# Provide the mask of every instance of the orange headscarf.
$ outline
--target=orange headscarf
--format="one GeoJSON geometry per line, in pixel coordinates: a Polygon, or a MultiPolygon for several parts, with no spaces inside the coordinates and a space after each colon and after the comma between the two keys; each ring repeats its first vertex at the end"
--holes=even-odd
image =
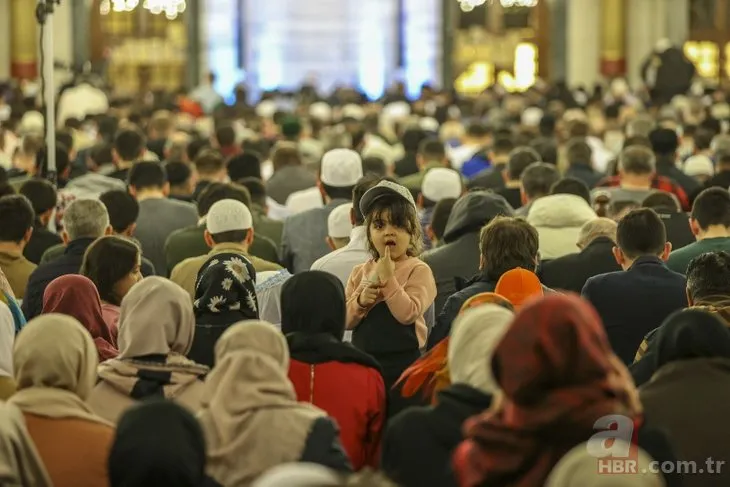
{"type": "MultiPolygon", "coordinates": [[[[403,383],[402,392],[403,397],[413,397],[421,390],[424,397],[430,398],[435,403],[436,394],[450,385],[448,365],[448,352],[449,338],[447,337],[435,346],[427,353],[406,369],[398,380],[398,384],[403,383]]],[[[467,310],[486,304],[497,304],[510,310],[514,309],[511,302],[496,293],[480,293],[467,300],[460,309],[459,316],[467,310]]]]}
{"type": "Polygon", "coordinates": [[[531,298],[544,295],[542,284],[536,274],[527,270],[520,268],[516,268],[504,273],[499,280],[495,289],[495,293],[505,297],[518,309],[531,298]]]}

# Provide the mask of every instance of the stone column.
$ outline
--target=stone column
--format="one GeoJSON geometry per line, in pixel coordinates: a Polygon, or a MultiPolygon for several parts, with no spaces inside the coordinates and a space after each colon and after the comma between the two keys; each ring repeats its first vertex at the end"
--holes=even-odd
{"type": "Polygon", "coordinates": [[[600,30],[601,14],[600,3],[595,0],[568,0],[567,5],[567,81],[569,86],[583,85],[589,88],[600,79],[599,67],[600,63],[600,30]]]}
{"type": "Polygon", "coordinates": [[[567,76],[567,56],[568,52],[567,39],[567,19],[568,9],[567,0],[549,0],[550,14],[550,76],[553,81],[561,80],[565,80],[567,76]]]}
{"type": "Polygon", "coordinates": [[[10,2],[4,1],[0,3],[0,79],[8,79],[10,76],[11,55],[10,44],[11,33],[10,28],[11,23],[10,18],[10,2]]]}
{"type": "Polygon", "coordinates": [[[623,76],[626,70],[625,43],[625,0],[602,0],[601,9],[601,74],[608,78],[623,76]]]}
{"type": "Polygon", "coordinates": [[[689,39],[690,27],[690,9],[689,0],[665,0],[667,5],[666,10],[666,33],[668,38],[677,46],[681,46],[689,39]]]}
{"type": "Polygon", "coordinates": [[[35,79],[38,75],[38,59],[37,52],[38,48],[37,27],[35,12],[36,2],[25,0],[10,0],[11,21],[10,30],[11,68],[11,76],[20,79],[35,79]]]}
{"type": "Polygon", "coordinates": [[[627,53],[627,77],[632,86],[636,86],[642,83],[641,76],[641,67],[644,61],[653,50],[660,39],[666,37],[666,14],[674,15],[673,11],[667,8],[666,0],[647,0],[637,1],[633,0],[627,3],[628,10],[627,15],[627,35],[626,39],[627,53]]]}

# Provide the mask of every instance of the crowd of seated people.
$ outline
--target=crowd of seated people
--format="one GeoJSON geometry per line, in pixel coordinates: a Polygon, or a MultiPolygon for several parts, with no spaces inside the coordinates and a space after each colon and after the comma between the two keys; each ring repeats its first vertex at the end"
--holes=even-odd
{"type": "Polygon", "coordinates": [[[255,104],[240,96],[232,106],[208,96],[204,108],[188,96],[175,103],[116,99],[105,112],[65,121],[57,136],[57,182],[47,180],[49,159],[33,101],[13,106],[0,136],[0,484],[29,487],[401,486],[406,487],[729,486],[730,445],[724,428],[725,382],[730,382],[730,146],[727,94],[719,88],[707,96],[682,95],[659,106],[640,94],[610,89],[592,94],[546,85],[518,94],[491,89],[471,100],[425,86],[417,100],[408,100],[400,85],[372,103],[353,90],[339,89],[326,98],[302,93],[267,93],[255,104]],[[609,477],[602,467],[621,461],[623,450],[640,469],[609,477]]]}

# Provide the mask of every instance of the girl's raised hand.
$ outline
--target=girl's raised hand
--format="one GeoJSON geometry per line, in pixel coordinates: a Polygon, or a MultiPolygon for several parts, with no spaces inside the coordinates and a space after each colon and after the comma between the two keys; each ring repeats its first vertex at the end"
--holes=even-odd
{"type": "Polygon", "coordinates": [[[390,246],[385,246],[385,255],[381,257],[378,261],[376,265],[376,270],[381,283],[384,285],[388,280],[394,276],[395,268],[395,264],[392,260],[390,254],[390,246]]]}

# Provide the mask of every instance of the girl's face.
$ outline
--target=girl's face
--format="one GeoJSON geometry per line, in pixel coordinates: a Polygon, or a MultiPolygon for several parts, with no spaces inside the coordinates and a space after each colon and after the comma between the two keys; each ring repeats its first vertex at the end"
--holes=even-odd
{"type": "Polygon", "coordinates": [[[137,262],[134,268],[114,285],[114,292],[119,299],[123,299],[133,286],[142,279],[141,268],[141,256],[139,253],[137,257],[137,262]]]}
{"type": "Polygon", "coordinates": [[[373,219],[370,225],[370,237],[373,245],[382,258],[385,254],[385,248],[389,246],[391,259],[396,260],[403,256],[407,253],[410,244],[411,236],[405,229],[395,226],[391,223],[390,210],[384,209],[379,216],[373,219]]]}

